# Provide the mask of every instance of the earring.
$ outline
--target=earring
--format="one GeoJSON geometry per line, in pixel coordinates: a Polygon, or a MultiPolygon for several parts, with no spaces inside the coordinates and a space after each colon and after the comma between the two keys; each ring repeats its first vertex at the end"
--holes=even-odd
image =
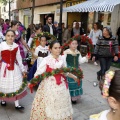
{"type": "Polygon", "coordinates": [[[116,112],[115,109],[112,109],[112,112],[115,113],[116,112]]]}

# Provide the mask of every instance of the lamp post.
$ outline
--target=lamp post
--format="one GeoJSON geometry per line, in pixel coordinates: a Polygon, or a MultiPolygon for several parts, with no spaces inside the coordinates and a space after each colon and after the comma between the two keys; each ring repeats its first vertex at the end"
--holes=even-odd
{"type": "Polygon", "coordinates": [[[11,15],[10,10],[11,9],[10,6],[11,1],[9,0],[9,21],[11,19],[11,15]]]}
{"type": "Polygon", "coordinates": [[[62,43],[62,14],[63,4],[63,0],[60,0],[60,19],[59,23],[60,27],[59,25],[60,29],[59,37],[60,43],[61,45],[62,43]]]}

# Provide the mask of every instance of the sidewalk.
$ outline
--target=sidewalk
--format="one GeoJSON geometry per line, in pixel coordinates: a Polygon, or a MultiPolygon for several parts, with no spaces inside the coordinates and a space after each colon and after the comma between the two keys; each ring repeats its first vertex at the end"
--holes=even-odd
{"type": "MultiPolygon", "coordinates": [[[[99,66],[96,66],[93,63],[83,64],[82,63],[81,67],[83,71],[84,75],[83,84],[83,89],[84,93],[81,97],[81,100],[77,102],[79,103],[75,105],[73,105],[74,112],[73,116],[73,120],[88,120],[90,114],[98,113],[109,108],[105,99],[103,99],[100,93],[98,86],[96,87],[93,86],[93,82],[96,81],[97,83],[96,75],[96,71],[100,70],[99,69],[99,66]]],[[[0,105],[0,120],[29,120],[30,117],[31,105],[33,101],[35,93],[35,91],[32,95],[28,89],[28,94],[27,96],[20,100],[20,104],[24,106],[25,108],[24,112],[20,112],[15,110],[13,102],[9,103],[8,102],[6,107],[1,107],[0,105]]],[[[112,70],[116,69],[118,68],[111,67],[112,70]]]]}

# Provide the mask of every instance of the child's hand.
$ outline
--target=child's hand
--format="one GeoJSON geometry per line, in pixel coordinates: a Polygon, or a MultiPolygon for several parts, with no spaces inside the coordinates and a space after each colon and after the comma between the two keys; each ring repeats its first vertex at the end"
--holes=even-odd
{"type": "Polygon", "coordinates": [[[80,80],[76,77],[74,77],[75,82],[78,82],[80,80]]]}
{"type": "Polygon", "coordinates": [[[91,55],[88,55],[87,53],[86,57],[89,61],[90,57],[91,59],[91,55]]]}
{"type": "Polygon", "coordinates": [[[27,87],[30,88],[30,83],[28,83],[27,87]]]}
{"type": "Polygon", "coordinates": [[[27,72],[24,72],[22,73],[25,78],[27,76],[27,72]]]}
{"type": "Polygon", "coordinates": [[[118,59],[118,57],[116,56],[114,56],[114,61],[117,61],[118,59]]]}
{"type": "Polygon", "coordinates": [[[80,85],[80,80],[78,78],[74,78],[75,82],[79,83],[78,84],[79,87],[80,85]]]}

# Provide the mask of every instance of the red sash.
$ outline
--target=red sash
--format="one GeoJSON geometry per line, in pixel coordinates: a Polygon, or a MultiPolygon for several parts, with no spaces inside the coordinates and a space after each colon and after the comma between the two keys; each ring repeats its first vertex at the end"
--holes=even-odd
{"type": "MultiPolygon", "coordinates": [[[[56,80],[56,84],[59,85],[62,83],[61,78],[62,76],[64,79],[64,81],[66,85],[66,88],[68,88],[68,84],[66,78],[63,74],[59,73],[60,74],[55,74],[54,76],[56,80]]],[[[51,72],[55,69],[50,68],[49,65],[47,65],[46,72],[51,72]]]]}

